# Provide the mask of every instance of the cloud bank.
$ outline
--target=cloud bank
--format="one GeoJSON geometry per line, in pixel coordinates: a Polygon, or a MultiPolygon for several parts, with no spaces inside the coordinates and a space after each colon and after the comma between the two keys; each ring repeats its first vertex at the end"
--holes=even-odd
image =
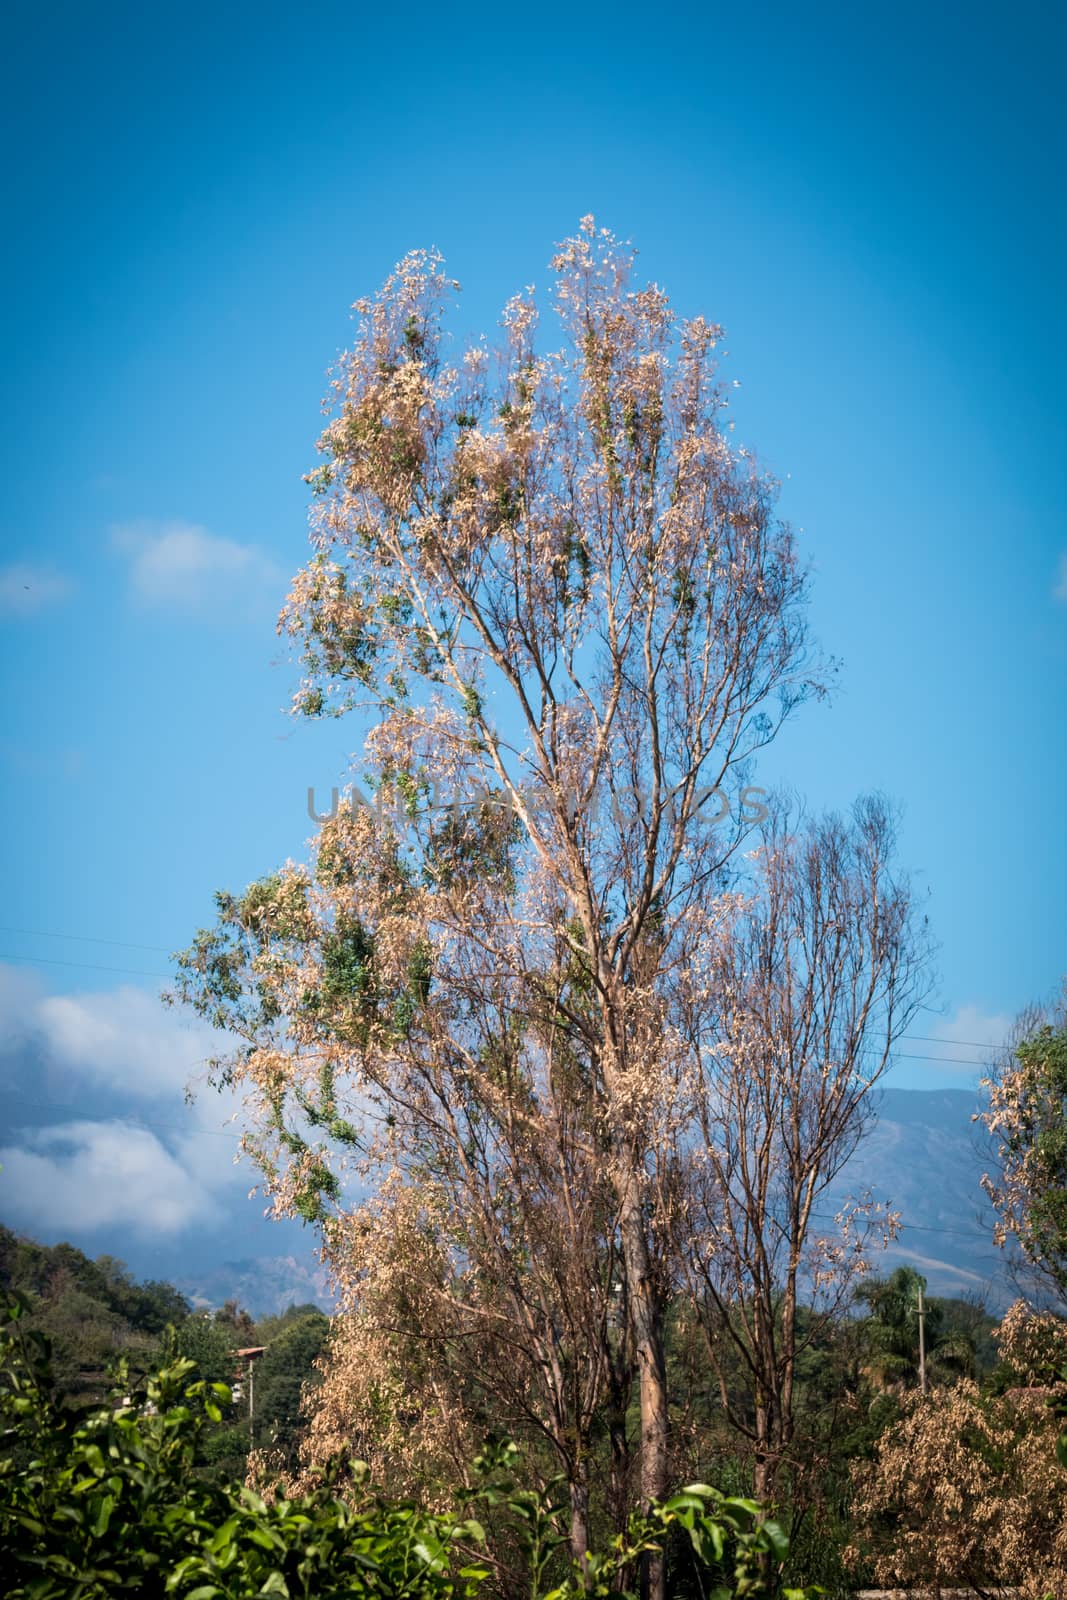
{"type": "Polygon", "coordinates": [[[204,1078],[206,1061],[226,1043],[213,1029],[164,1007],[156,995],[128,985],[108,992],[50,996],[35,975],[0,963],[0,1065],[3,1071],[5,1137],[0,1153],[0,1217],[31,1234],[65,1232],[78,1234],[115,1226],[145,1237],[170,1235],[219,1218],[251,1183],[250,1169],[235,1165],[239,1132],[232,1119],[240,1110],[238,1099],[206,1090],[188,1105],[185,1090],[204,1078]]]}
{"type": "Polygon", "coordinates": [[[0,1193],[6,1202],[14,1201],[14,1213],[38,1231],[67,1231],[74,1222],[79,1230],[131,1224],[138,1232],[174,1234],[199,1221],[206,1222],[219,1214],[219,1200],[170,1153],[152,1131],[122,1120],[73,1122],[27,1131],[23,1145],[0,1148],[0,1193]]]}

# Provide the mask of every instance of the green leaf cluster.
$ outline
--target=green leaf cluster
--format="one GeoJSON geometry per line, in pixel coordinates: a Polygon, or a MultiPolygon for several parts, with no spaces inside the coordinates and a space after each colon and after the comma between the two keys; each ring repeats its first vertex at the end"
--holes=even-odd
{"type": "MultiPolygon", "coordinates": [[[[242,1600],[271,1596],[324,1600],[355,1596],[450,1600],[490,1593],[498,1578],[484,1526],[464,1508],[456,1513],[429,1513],[412,1503],[387,1500],[373,1490],[360,1463],[336,1463],[305,1494],[267,1499],[246,1486],[194,1472],[198,1438],[230,1402],[227,1386],[198,1379],[194,1362],[178,1356],[127,1394],[128,1374],[119,1369],[109,1402],[72,1410],[57,1401],[48,1339],[28,1325],[26,1297],[9,1294],[0,1313],[0,1559],[9,1600],[93,1600],[126,1594],[187,1600],[242,1600]]],[[[712,1600],[758,1600],[772,1593],[769,1576],[786,1555],[786,1538],[756,1503],[696,1483],[631,1522],[626,1532],[579,1565],[558,1559],[565,1546],[563,1506],[518,1484],[516,1446],[492,1446],[475,1465],[473,1497],[509,1524],[527,1565],[520,1592],[532,1600],[632,1600],[632,1583],[642,1556],[661,1552],[674,1529],[684,1530],[698,1558],[722,1577],[707,1592],[712,1600]]],[[[802,1591],[786,1590],[786,1600],[801,1600],[802,1591]]]]}

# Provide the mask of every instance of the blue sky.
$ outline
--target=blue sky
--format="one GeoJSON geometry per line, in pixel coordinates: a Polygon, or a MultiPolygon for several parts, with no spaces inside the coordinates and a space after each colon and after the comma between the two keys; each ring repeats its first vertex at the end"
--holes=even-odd
{"type": "MultiPolygon", "coordinates": [[[[189,6],[176,12],[105,3],[16,16],[5,43],[9,248],[4,260],[6,469],[0,482],[5,901],[0,946],[8,1075],[18,1091],[4,1149],[38,1152],[14,1205],[21,1225],[60,1230],[72,1161],[106,1188],[116,1162],[85,1128],[114,1124],[124,1095],[177,1159],[170,1099],[202,1042],[170,1016],[150,1025],[142,1008],[174,950],[210,917],[210,897],[303,852],[307,785],[327,793],[356,742],[355,730],[292,725],[282,713],[295,682],[272,628],[287,576],[305,560],[306,492],[326,367],[350,334],[347,307],[413,245],[438,244],[463,286],[463,322],[490,333],[505,298],[526,283],[546,283],[550,249],[588,211],[639,246],[639,266],[679,304],[726,324],[738,433],[783,480],[783,502],[815,571],[813,618],[824,646],[844,664],[834,705],[804,712],[761,769],[823,806],[880,787],[903,805],[902,855],[928,893],[941,973],[935,1005],[909,1045],[897,1073],[901,1085],[969,1084],[979,1052],[930,1040],[997,1040],[1019,1007],[1054,990],[1067,964],[1062,792],[1067,613],[1064,418],[1062,22],[1050,8],[939,7],[539,8],[189,6]],[[32,1089],[64,1139],[30,1134],[32,1089]]],[[[218,1214],[238,1191],[206,1169],[184,1221],[218,1214]]],[[[220,1145],[217,1108],[200,1110],[203,1144],[220,1145]]]]}

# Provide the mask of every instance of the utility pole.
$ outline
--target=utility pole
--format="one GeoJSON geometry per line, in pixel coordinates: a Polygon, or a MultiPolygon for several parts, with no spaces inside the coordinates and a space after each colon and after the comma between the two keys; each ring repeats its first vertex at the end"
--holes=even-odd
{"type": "Polygon", "coordinates": [[[919,1344],[919,1369],[921,1393],[925,1396],[927,1391],[925,1340],[923,1291],[921,1286],[918,1291],[918,1322],[919,1344]]]}
{"type": "Polygon", "coordinates": [[[255,1363],[265,1352],[265,1347],[261,1346],[242,1348],[235,1353],[244,1361],[248,1380],[249,1450],[254,1447],[254,1377],[255,1363]]]}

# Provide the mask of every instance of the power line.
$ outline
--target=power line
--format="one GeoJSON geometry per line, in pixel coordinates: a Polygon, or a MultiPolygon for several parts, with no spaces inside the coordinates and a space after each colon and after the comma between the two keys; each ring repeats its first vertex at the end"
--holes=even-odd
{"type": "Polygon", "coordinates": [[[991,1242],[992,1238],[992,1229],[987,1233],[976,1228],[963,1229],[910,1222],[902,1217],[900,1225],[901,1231],[919,1231],[940,1236],[956,1237],[991,1242]]]}
{"type": "Polygon", "coordinates": [[[120,948],[131,948],[151,952],[171,954],[170,950],[165,947],[129,941],[121,941],[106,937],[77,935],[41,930],[34,930],[0,926],[0,933],[11,934],[22,937],[39,937],[108,945],[120,948]]]}
{"type": "Polygon", "coordinates": [[[101,964],[70,961],[54,958],[45,958],[0,952],[0,960],[42,965],[57,966],[88,970],[109,972],[124,975],[134,975],[165,979],[173,978],[173,974],[150,971],[143,969],[130,969],[101,964]]]}
{"type": "MultiPolygon", "coordinates": [[[[97,962],[62,962],[59,958],[42,955],[11,955],[0,949],[0,962],[28,962],[33,966],[71,966],[87,973],[118,973],[135,978],[173,978],[174,973],[151,973],[142,966],[102,966],[97,962]]],[[[912,1051],[893,1051],[895,1061],[922,1061],[945,1062],[946,1066],[965,1067],[983,1067],[985,1062],[975,1061],[967,1056],[922,1056],[912,1051]]],[[[966,1045],[966,1040],[946,1039],[947,1045],[966,1045]]],[[[910,1034],[902,1034],[901,1038],[911,1038],[910,1034]]]]}
{"type": "MultiPolygon", "coordinates": [[[[68,967],[81,970],[105,971],[123,975],[146,976],[166,980],[173,979],[175,974],[158,972],[142,969],[130,969],[92,963],[66,961],[56,958],[46,958],[0,952],[0,960],[15,961],[32,964],[68,967]]],[[[904,1052],[893,1052],[894,1059],[963,1065],[979,1068],[985,1064],[970,1058],[962,1058],[944,1055],[933,1055],[904,1052]]],[[[946,1044],[960,1044],[967,1045],[969,1041],[945,1041],[946,1044]]],[[[900,1036],[906,1039],[921,1040],[921,1036],[900,1036]]]]}
{"type": "MultiPolygon", "coordinates": [[[[976,1226],[964,1229],[917,1223],[908,1221],[902,1215],[899,1225],[901,1232],[914,1231],[934,1234],[941,1237],[957,1237],[989,1243],[992,1239],[992,1229],[988,1233],[976,1226]]],[[[812,1217],[820,1221],[836,1222],[836,1214],[812,1212],[812,1217]]],[[[882,1218],[872,1218],[871,1222],[876,1222],[882,1218]]],[[[892,1212],[891,1202],[888,1210],[892,1212]]]]}
{"type": "Polygon", "coordinates": [[[960,1058],[942,1055],[930,1055],[893,1051],[892,1056],[895,1061],[907,1060],[966,1065],[978,1068],[982,1067],[985,1063],[968,1058],[960,1058]]]}
{"type": "MultiPolygon", "coordinates": [[[[12,934],[17,936],[51,938],[75,942],[102,944],[117,948],[128,948],[174,956],[174,952],[167,947],[129,941],[121,941],[101,936],[76,935],[45,930],[35,930],[0,926],[0,934],[12,934]]],[[[913,1035],[901,1035],[900,1037],[911,1042],[925,1042],[987,1050],[1010,1048],[1009,1041],[981,1041],[935,1036],[913,1035]]],[[[0,959],[34,961],[33,957],[0,955],[0,959]]],[[[130,971],[135,969],[97,968],[96,970],[130,971]]],[[[64,963],[56,962],[51,964],[88,965],[81,963],[64,963]]],[[[149,976],[170,976],[162,974],[144,973],[149,976]]]]}
{"type": "MultiPolygon", "coordinates": [[[[38,930],[0,926],[0,932],[25,937],[59,939],[64,941],[99,944],[115,948],[127,948],[173,956],[173,952],[166,947],[132,941],[122,941],[103,936],[78,935],[47,930],[38,930]]],[[[5,953],[0,952],[0,960],[18,961],[33,964],[56,965],[130,975],[169,978],[174,974],[141,969],[131,969],[98,964],[5,953]]],[[[981,1041],[920,1035],[901,1035],[901,1040],[970,1048],[988,1051],[1011,1048],[1007,1041],[981,1041]]],[[[909,1054],[900,1054],[899,1059],[942,1061],[955,1064],[980,1066],[984,1063],[956,1057],[909,1054]]]]}
{"type": "Polygon", "coordinates": [[[900,1037],[913,1042],[930,1042],[948,1045],[971,1047],[986,1050],[1009,1048],[1008,1042],[975,1041],[955,1038],[941,1038],[936,1036],[902,1035],[900,1037]]]}
{"type": "MultiPolygon", "coordinates": [[[[0,934],[12,934],[17,936],[51,938],[75,942],[103,944],[118,948],[128,948],[170,955],[174,953],[167,947],[132,941],[122,941],[102,936],[78,935],[47,930],[18,928],[0,925],[0,934]]],[[[1008,1048],[1008,1041],[979,1041],[938,1036],[912,1035],[900,1036],[912,1041],[956,1045],[985,1049],[1008,1048]]],[[[15,959],[10,956],[3,959],[15,959]]]]}

